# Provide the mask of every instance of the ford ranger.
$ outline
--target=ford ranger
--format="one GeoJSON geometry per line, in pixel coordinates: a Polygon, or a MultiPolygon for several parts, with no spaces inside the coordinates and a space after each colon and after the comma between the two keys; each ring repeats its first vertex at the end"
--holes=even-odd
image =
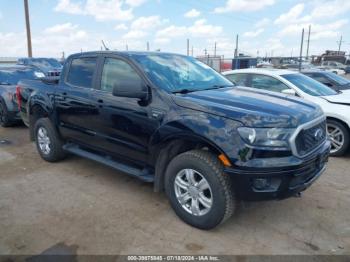
{"type": "Polygon", "coordinates": [[[58,81],[20,81],[18,88],[18,102],[25,121],[29,123],[31,139],[35,141],[39,153],[44,160],[51,162],[62,160],[69,152],[98,162],[147,182],[153,182],[155,192],[165,191],[176,214],[187,223],[200,229],[211,229],[226,220],[235,212],[237,200],[257,200],[282,199],[296,195],[307,188],[324,172],[331,145],[327,138],[325,116],[319,106],[287,95],[235,86],[214,70],[192,57],[167,53],[102,51],[74,54],[68,58],[58,81]]]}

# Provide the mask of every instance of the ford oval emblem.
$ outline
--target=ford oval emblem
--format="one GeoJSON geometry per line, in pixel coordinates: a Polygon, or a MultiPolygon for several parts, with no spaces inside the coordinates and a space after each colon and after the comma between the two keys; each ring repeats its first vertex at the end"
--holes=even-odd
{"type": "Polygon", "coordinates": [[[319,129],[316,130],[314,134],[314,139],[317,141],[319,141],[323,138],[324,132],[323,130],[319,128],[319,129]]]}

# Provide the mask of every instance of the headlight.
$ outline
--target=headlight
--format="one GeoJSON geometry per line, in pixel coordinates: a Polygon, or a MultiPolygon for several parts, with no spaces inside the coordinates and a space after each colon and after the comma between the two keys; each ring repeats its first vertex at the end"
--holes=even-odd
{"type": "Polygon", "coordinates": [[[292,134],[294,133],[295,129],[281,128],[260,128],[238,127],[238,131],[243,140],[248,144],[253,146],[262,147],[271,147],[287,149],[289,148],[289,140],[292,134]]]}
{"type": "Polygon", "coordinates": [[[34,74],[37,78],[44,78],[45,76],[45,74],[41,72],[37,71],[35,71],[34,74]]]}

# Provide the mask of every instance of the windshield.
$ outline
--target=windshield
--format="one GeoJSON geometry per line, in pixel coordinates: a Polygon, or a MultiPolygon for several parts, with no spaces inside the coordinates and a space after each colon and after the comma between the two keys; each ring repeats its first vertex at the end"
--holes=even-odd
{"type": "Polygon", "coordinates": [[[347,79],[330,72],[324,72],[325,76],[332,80],[336,82],[337,84],[341,85],[345,85],[350,84],[350,81],[347,79]]]}
{"type": "Polygon", "coordinates": [[[3,85],[17,85],[18,81],[22,80],[23,79],[30,79],[28,80],[36,79],[37,77],[35,74],[35,72],[31,70],[20,70],[0,69],[0,84],[3,85]]]}
{"type": "Polygon", "coordinates": [[[282,75],[281,77],[287,80],[296,86],[301,90],[306,93],[313,96],[324,96],[335,95],[338,93],[337,92],[321,83],[307,76],[300,74],[285,74],[287,75],[282,75]]]}
{"type": "Polygon", "coordinates": [[[48,67],[61,68],[62,66],[58,61],[52,58],[34,58],[36,59],[31,59],[29,62],[29,64],[31,64],[35,66],[42,67],[48,67]]]}
{"type": "Polygon", "coordinates": [[[190,92],[211,89],[232,86],[234,85],[223,76],[208,66],[192,57],[172,54],[149,54],[145,55],[136,55],[134,59],[139,63],[152,82],[161,88],[174,93],[183,91],[190,92]]]}

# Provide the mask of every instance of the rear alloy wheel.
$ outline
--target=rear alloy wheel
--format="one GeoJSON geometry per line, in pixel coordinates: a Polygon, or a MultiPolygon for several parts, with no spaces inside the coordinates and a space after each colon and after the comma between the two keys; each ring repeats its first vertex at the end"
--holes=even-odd
{"type": "Polygon", "coordinates": [[[343,155],[346,151],[348,147],[349,143],[349,133],[345,126],[339,122],[337,121],[332,120],[328,120],[327,123],[327,131],[329,138],[331,142],[331,150],[330,152],[331,156],[339,156],[343,155]]]}
{"type": "Polygon", "coordinates": [[[40,118],[35,124],[34,130],[35,134],[35,140],[38,152],[43,159],[49,162],[56,162],[63,159],[66,155],[63,149],[63,142],[55,128],[51,122],[48,118],[40,118]]]}

